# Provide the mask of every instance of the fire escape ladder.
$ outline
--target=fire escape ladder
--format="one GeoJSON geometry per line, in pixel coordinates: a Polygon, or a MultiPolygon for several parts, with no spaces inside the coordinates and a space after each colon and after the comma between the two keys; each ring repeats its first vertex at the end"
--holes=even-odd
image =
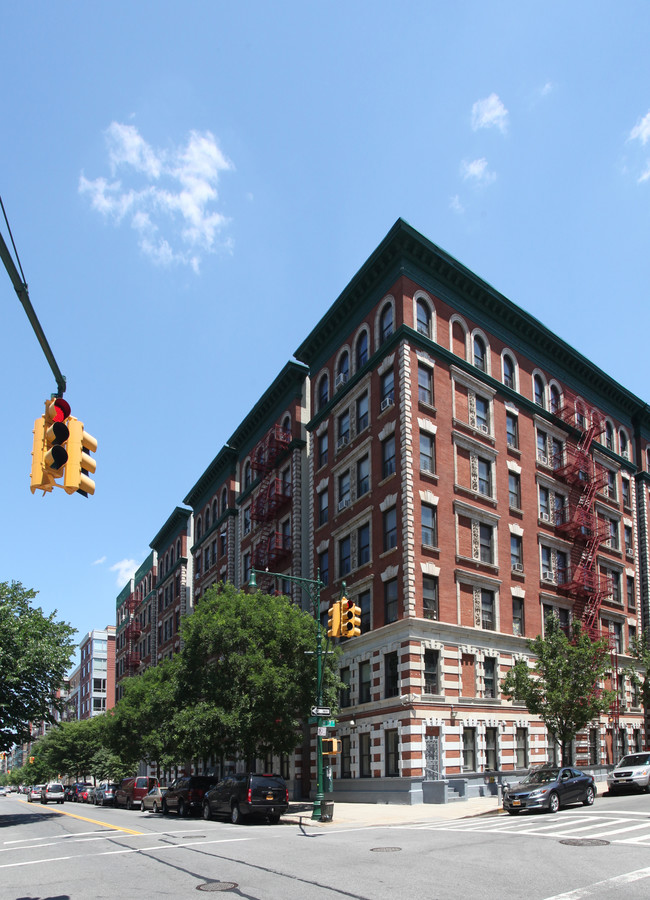
{"type": "Polygon", "coordinates": [[[288,449],[291,441],[291,432],[274,424],[255,447],[252,456],[252,468],[259,474],[264,476],[257,489],[255,498],[252,505],[251,518],[254,525],[261,526],[253,554],[253,568],[264,570],[281,561],[287,555],[286,540],[284,535],[276,530],[276,518],[278,513],[291,499],[290,485],[286,484],[278,477],[276,468],[280,460],[288,449]]]}

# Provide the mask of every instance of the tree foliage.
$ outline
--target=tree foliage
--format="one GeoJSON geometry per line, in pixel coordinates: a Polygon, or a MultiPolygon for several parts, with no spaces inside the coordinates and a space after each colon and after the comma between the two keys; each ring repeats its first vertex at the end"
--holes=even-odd
{"type": "Polygon", "coordinates": [[[613,692],[599,688],[598,684],[610,670],[611,662],[607,640],[593,641],[577,621],[573,623],[572,640],[569,640],[555,617],[546,619],[546,637],[539,636],[527,642],[535,660],[532,672],[525,660],[519,660],[502,681],[501,688],[505,696],[525,705],[530,713],[540,717],[549,731],[561,743],[563,764],[569,764],[569,747],[572,740],[590,721],[610,708],[615,696],[613,692]]]}
{"type": "Polygon", "coordinates": [[[14,744],[30,740],[30,722],[54,722],[52,710],[62,707],[58,693],[64,684],[74,650],[73,636],[76,630],[67,623],[56,620],[56,611],[46,617],[41,608],[30,606],[37,592],[24,588],[20,582],[0,582],[0,750],[7,750],[14,744]]]}

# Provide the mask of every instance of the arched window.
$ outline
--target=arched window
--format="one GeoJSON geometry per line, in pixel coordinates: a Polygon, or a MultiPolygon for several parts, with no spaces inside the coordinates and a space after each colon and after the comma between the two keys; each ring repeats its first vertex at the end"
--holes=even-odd
{"type": "Polygon", "coordinates": [[[170,567],[173,568],[174,564],[174,550],[173,545],[170,549],[170,567]]]}
{"type": "Polygon", "coordinates": [[[428,304],[423,300],[421,299],[417,301],[417,321],[416,326],[418,332],[427,336],[427,337],[431,337],[431,313],[428,304]]]}
{"type": "Polygon", "coordinates": [[[627,436],[623,430],[620,430],[619,434],[620,450],[621,455],[627,458],[629,457],[629,452],[627,436]]]}
{"type": "Polygon", "coordinates": [[[251,465],[249,460],[247,460],[244,467],[244,489],[250,487],[252,483],[252,474],[251,465]]]}
{"type": "Polygon", "coordinates": [[[222,516],[227,511],[228,505],[228,499],[227,488],[224,487],[222,494],[222,516]]]}
{"type": "Polygon", "coordinates": [[[324,374],[320,380],[318,386],[318,396],[317,401],[318,411],[321,411],[325,407],[329,400],[329,382],[328,375],[324,374]]]}
{"type": "Polygon", "coordinates": [[[359,335],[356,346],[356,367],[358,371],[368,360],[369,353],[368,340],[368,333],[365,329],[359,335]]]}
{"type": "Polygon", "coordinates": [[[545,387],[544,382],[540,375],[535,375],[533,380],[534,394],[534,402],[543,408],[545,408],[545,387]]]}
{"type": "Polygon", "coordinates": [[[282,429],[286,432],[291,432],[291,420],[290,416],[287,415],[284,419],[282,425],[282,429]]]}
{"type": "Polygon", "coordinates": [[[384,343],[392,334],[394,329],[394,322],[392,304],[386,304],[381,313],[380,320],[380,343],[384,343]]]}
{"type": "Polygon", "coordinates": [[[180,537],[177,541],[176,549],[176,553],[177,559],[180,558],[181,554],[181,542],[180,537]]]}
{"type": "Polygon", "coordinates": [[[474,338],[473,347],[473,361],[475,366],[484,372],[487,371],[487,358],[485,342],[483,340],[480,336],[476,335],[474,338]]]}
{"type": "Polygon", "coordinates": [[[218,517],[218,503],[216,497],[213,501],[212,508],[212,515],[213,523],[217,521],[218,517]]]}
{"type": "Polygon", "coordinates": [[[196,539],[198,542],[201,538],[202,534],[202,527],[201,518],[199,517],[197,518],[196,529],[196,539]]]}
{"type": "Polygon", "coordinates": [[[503,359],[503,379],[504,385],[514,390],[516,386],[515,379],[515,366],[512,358],[508,354],[504,354],[503,359]]]}
{"type": "Polygon", "coordinates": [[[210,509],[209,505],[206,509],[205,514],[205,525],[206,533],[209,531],[210,527],[210,509]]]}
{"type": "Polygon", "coordinates": [[[607,421],[605,425],[605,446],[609,449],[614,451],[614,434],[613,429],[611,423],[607,421]]]}
{"type": "Polygon", "coordinates": [[[561,397],[559,388],[553,384],[550,388],[550,403],[551,413],[558,414],[561,407],[561,397]]]}
{"type": "Polygon", "coordinates": [[[349,354],[346,349],[341,355],[339,359],[338,368],[335,386],[337,388],[341,387],[349,380],[349,354]]]}

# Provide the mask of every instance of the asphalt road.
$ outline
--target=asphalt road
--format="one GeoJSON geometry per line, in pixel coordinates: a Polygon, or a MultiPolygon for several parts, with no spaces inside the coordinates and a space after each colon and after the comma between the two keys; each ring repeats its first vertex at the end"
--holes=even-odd
{"type": "Polygon", "coordinates": [[[67,803],[62,806],[29,804],[20,796],[0,798],[0,900],[98,900],[104,898],[198,897],[202,891],[258,900],[312,900],[402,900],[465,900],[472,895],[484,900],[602,900],[614,897],[646,900],[650,889],[650,795],[599,796],[593,807],[572,806],[554,815],[487,816],[449,821],[358,827],[309,824],[246,824],[242,826],[67,803]]]}

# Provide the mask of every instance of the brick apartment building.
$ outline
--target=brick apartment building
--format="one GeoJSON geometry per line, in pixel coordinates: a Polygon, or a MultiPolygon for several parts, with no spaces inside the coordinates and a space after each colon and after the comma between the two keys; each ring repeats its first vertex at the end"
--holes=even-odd
{"type": "Polygon", "coordinates": [[[96,629],[88,633],[80,642],[80,658],[78,684],[76,695],[77,719],[87,719],[113,708],[115,701],[115,656],[116,626],[108,625],[102,630],[96,629]]]}
{"type": "MultiPolygon", "coordinates": [[[[576,740],[575,762],[595,767],[645,744],[643,709],[622,670],[630,664],[629,641],[648,626],[650,419],[646,405],[530,316],[415,231],[400,219],[294,354],[298,361],[289,363],[186,496],[194,526],[188,564],[194,569],[194,600],[216,580],[246,585],[251,567],[324,580],[321,621],[344,583],[362,610],[362,636],[343,642],[341,716],[336,730],[343,752],[333,760],[336,797],[411,802],[440,799],[450,787],[465,795],[484,790],[491,773],[519,769],[554,757],[557,751],[541,723],[500,696],[499,683],[516,659],[528,656],[527,639],[543,633],[545,619],[553,613],[565,627],[577,616],[591,632],[610,636],[613,686],[620,702],[576,740]]],[[[129,616],[124,616],[121,652],[126,656],[142,632],[127,639],[129,616]]],[[[159,546],[141,574],[160,579],[159,546]]],[[[299,754],[291,773],[296,785],[307,774],[299,754]]],[[[137,589],[138,575],[122,598],[122,607],[137,589]]],[[[285,592],[301,601],[289,582],[285,592]]]]}

